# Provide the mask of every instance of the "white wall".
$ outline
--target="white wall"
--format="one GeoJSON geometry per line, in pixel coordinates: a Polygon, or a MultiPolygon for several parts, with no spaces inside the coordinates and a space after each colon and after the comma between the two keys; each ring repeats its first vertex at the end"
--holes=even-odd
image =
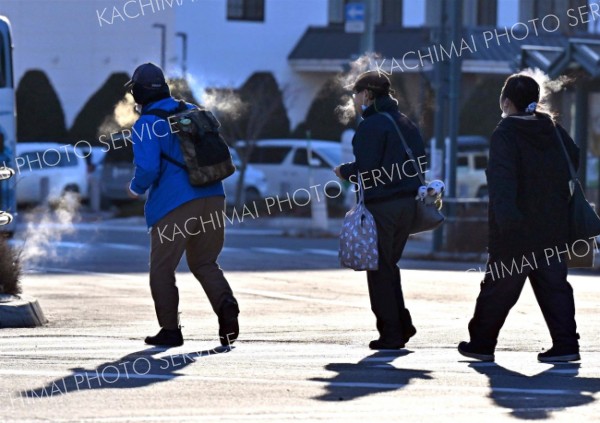
{"type": "MultiPolygon", "coordinates": [[[[15,84],[28,69],[41,69],[47,74],[62,103],[67,126],[71,125],[75,117],[88,99],[106,80],[112,72],[126,72],[130,75],[138,64],[148,61],[160,62],[160,30],[151,26],[155,23],[165,23],[170,36],[174,31],[174,9],[178,7],[176,1],[156,0],[143,0],[139,3],[131,3],[124,13],[123,8],[124,0],[0,0],[0,13],[8,17],[12,23],[14,51],[15,84]],[[123,16],[124,20],[113,14],[113,7],[123,16]],[[98,14],[113,24],[99,21],[98,14]],[[125,13],[131,16],[140,15],[134,18],[126,18],[125,13]],[[108,11],[101,15],[105,7],[108,11]],[[148,5],[142,9],[140,4],[148,5]]],[[[166,51],[172,54],[174,41],[171,35],[167,43],[169,47],[166,51]]]]}
{"type": "Polygon", "coordinates": [[[289,87],[290,94],[286,101],[293,127],[304,118],[307,109],[319,86],[320,78],[307,77],[293,73],[287,63],[287,56],[309,25],[327,25],[327,0],[266,0],[265,22],[226,21],[226,0],[79,0],[0,0],[0,13],[10,18],[13,28],[16,84],[28,69],[41,69],[47,74],[62,103],[68,127],[87,100],[113,72],[126,72],[130,75],[137,65],[147,61],[160,62],[160,30],[151,26],[155,23],[167,24],[167,75],[181,75],[181,40],[173,35],[178,31],[188,32],[188,71],[192,76],[198,89],[208,86],[239,86],[255,71],[271,71],[282,87],[289,87]]]}
{"type": "Polygon", "coordinates": [[[327,26],[328,0],[266,0],[265,22],[227,21],[226,0],[202,0],[204,1],[184,4],[175,10],[177,30],[188,33],[188,71],[194,80],[197,91],[205,87],[239,87],[253,73],[259,71],[268,71],[273,73],[281,88],[286,88],[288,94],[285,100],[292,127],[304,119],[308,107],[324,78],[306,77],[291,71],[286,58],[309,26],[327,26]]]}
{"type": "Polygon", "coordinates": [[[497,7],[497,27],[512,27],[515,23],[519,22],[519,0],[498,0],[497,7]]]}

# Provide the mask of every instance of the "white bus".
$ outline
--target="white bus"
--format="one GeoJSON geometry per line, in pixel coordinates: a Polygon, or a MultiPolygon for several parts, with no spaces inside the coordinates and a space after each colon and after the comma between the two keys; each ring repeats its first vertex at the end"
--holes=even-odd
{"type": "MultiPolygon", "coordinates": [[[[12,56],[12,41],[10,24],[7,18],[0,16],[0,167],[15,168],[16,130],[16,121],[14,79],[12,56]]],[[[16,212],[15,177],[0,181],[0,210],[9,213],[14,216],[16,212]]],[[[6,225],[0,226],[0,230],[11,236],[14,231],[15,225],[14,221],[6,225]]]]}

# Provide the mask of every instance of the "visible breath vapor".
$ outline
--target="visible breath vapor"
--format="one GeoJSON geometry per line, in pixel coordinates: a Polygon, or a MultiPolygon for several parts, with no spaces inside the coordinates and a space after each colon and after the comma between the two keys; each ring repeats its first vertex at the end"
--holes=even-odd
{"type": "Polygon", "coordinates": [[[540,97],[541,101],[547,100],[548,95],[558,92],[573,82],[573,78],[563,75],[562,75],[555,79],[551,79],[548,75],[538,68],[527,68],[519,73],[533,78],[540,85],[540,97]]]}
{"type": "Polygon", "coordinates": [[[39,208],[31,214],[27,221],[27,226],[24,237],[24,244],[20,253],[20,258],[21,262],[25,268],[30,268],[34,267],[43,259],[57,260],[60,261],[60,257],[57,252],[57,245],[65,235],[71,234],[75,232],[75,228],[74,224],[80,220],[79,210],[80,202],[77,193],[66,193],[54,206],[52,209],[47,206],[39,208]]]}
{"type": "Polygon", "coordinates": [[[135,103],[133,97],[130,93],[127,93],[122,100],[118,102],[114,109],[113,114],[105,119],[98,131],[98,135],[101,135],[120,132],[124,128],[131,128],[139,116],[135,110],[135,103]]]}
{"type": "Polygon", "coordinates": [[[202,99],[203,106],[210,110],[218,116],[227,115],[225,116],[236,119],[247,109],[248,105],[242,101],[237,93],[231,89],[212,89],[204,92],[202,99]]]}
{"type": "MultiPolygon", "coordinates": [[[[357,59],[350,63],[350,69],[346,72],[337,75],[336,79],[337,83],[343,90],[350,91],[357,78],[363,73],[376,68],[376,63],[380,56],[374,53],[369,53],[361,56],[357,59]]],[[[350,123],[350,121],[356,118],[356,112],[353,100],[350,94],[346,94],[341,97],[342,104],[336,106],[334,113],[341,124],[346,125],[350,123]]]]}

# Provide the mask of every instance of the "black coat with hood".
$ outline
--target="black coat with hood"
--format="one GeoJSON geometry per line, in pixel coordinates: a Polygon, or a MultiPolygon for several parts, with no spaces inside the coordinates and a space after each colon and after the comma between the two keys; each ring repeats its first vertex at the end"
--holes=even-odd
{"type": "Polygon", "coordinates": [[[402,133],[415,158],[417,168],[426,171],[426,159],[423,140],[417,127],[404,115],[398,111],[398,104],[396,100],[389,96],[378,97],[362,114],[363,120],[358,127],[352,142],[355,161],[341,166],[340,171],[343,178],[349,180],[353,183],[357,182],[357,173],[361,173],[361,178],[364,182],[366,203],[416,195],[420,182],[415,169],[405,150],[394,126],[390,120],[379,112],[386,112],[393,117],[402,133]]]}
{"type": "MultiPolygon", "coordinates": [[[[542,253],[545,248],[558,248],[563,251],[568,238],[568,204],[570,195],[568,182],[570,178],[567,162],[552,121],[546,114],[537,113],[533,114],[516,114],[503,119],[492,134],[487,175],[489,195],[489,252],[492,257],[520,257],[524,255],[531,257],[531,253],[542,253]]],[[[564,143],[575,168],[579,165],[579,149],[565,130],[557,124],[564,143]]]]}

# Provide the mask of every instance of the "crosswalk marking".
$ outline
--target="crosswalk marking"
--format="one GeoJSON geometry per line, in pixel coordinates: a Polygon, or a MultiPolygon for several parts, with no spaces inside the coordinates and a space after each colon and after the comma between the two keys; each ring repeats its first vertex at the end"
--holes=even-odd
{"type": "Polygon", "coordinates": [[[289,255],[293,252],[291,250],[276,248],[259,247],[255,247],[250,249],[252,251],[256,251],[264,253],[272,254],[289,255]]]}
{"type": "MultiPolygon", "coordinates": [[[[132,372],[127,373],[102,371],[101,376],[105,381],[110,380],[112,384],[117,380],[139,379],[164,380],[180,379],[197,381],[254,384],[311,386],[355,388],[361,389],[392,390],[402,389],[408,387],[409,383],[381,383],[356,381],[342,382],[330,380],[305,380],[278,378],[255,378],[233,377],[229,375],[221,377],[217,376],[205,376],[189,374],[179,371],[175,374],[154,374],[150,373],[144,374],[132,372]]],[[[471,393],[479,394],[483,389],[498,393],[505,393],[538,395],[581,396],[581,390],[559,389],[524,388],[500,387],[477,387],[449,385],[448,384],[410,384],[411,389],[421,391],[441,391],[471,393]]],[[[7,376],[32,376],[73,378],[77,376],[82,378],[91,375],[95,377],[95,371],[82,371],[65,375],[65,371],[43,370],[0,369],[0,375],[7,376]]]]}
{"type": "MultiPolygon", "coordinates": [[[[296,250],[272,247],[252,247],[248,248],[230,247],[224,247],[222,251],[225,254],[237,254],[245,252],[267,254],[271,254],[297,256],[300,253],[306,253],[316,255],[331,257],[337,257],[339,253],[335,250],[331,250],[310,248],[305,248],[296,250]]],[[[50,247],[70,249],[93,249],[104,248],[124,251],[141,252],[145,252],[149,251],[149,245],[140,245],[120,243],[101,242],[97,243],[90,243],[67,241],[57,241],[49,244],[50,247]]],[[[9,241],[10,245],[17,248],[22,248],[25,244],[24,240],[13,239],[9,241]]]]}
{"type": "Polygon", "coordinates": [[[303,249],[303,251],[313,254],[322,255],[333,256],[338,257],[338,251],[321,249],[303,249]]]}

